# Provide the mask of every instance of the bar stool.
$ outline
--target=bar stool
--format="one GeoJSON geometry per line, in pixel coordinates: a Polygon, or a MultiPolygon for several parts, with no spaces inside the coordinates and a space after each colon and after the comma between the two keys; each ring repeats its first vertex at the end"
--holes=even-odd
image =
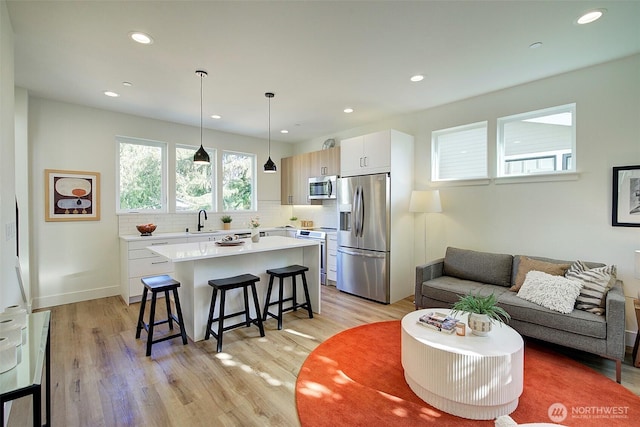
{"type": "Polygon", "coordinates": [[[270,316],[278,320],[278,329],[282,330],[282,313],[288,311],[297,311],[298,308],[304,308],[308,310],[309,318],[313,318],[313,314],[308,289],[305,272],[310,268],[299,265],[291,265],[286,267],[275,269],[270,269],[266,271],[270,276],[263,316],[264,321],[270,316]],[[302,276],[303,288],[305,296],[305,302],[301,303],[297,303],[296,278],[297,274],[302,276]],[[292,280],[292,297],[283,299],[283,280],[290,276],[292,280]],[[270,302],[274,277],[279,277],[279,286],[278,301],[270,302]],[[277,315],[269,312],[269,307],[278,304],[278,311],[277,315]],[[292,301],[292,305],[287,308],[283,308],[283,302],[292,301]]]}
{"type": "Polygon", "coordinates": [[[265,336],[255,284],[260,278],[251,274],[245,274],[237,276],[210,280],[207,282],[213,289],[205,337],[207,341],[212,334],[217,341],[217,352],[222,352],[222,340],[224,332],[233,329],[244,326],[249,327],[252,323],[258,326],[261,338],[265,336]],[[244,310],[225,315],[225,305],[226,291],[239,288],[243,288],[244,306],[244,310]],[[245,314],[245,321],[224,327],[224,320],[237,316],[245,314]],[[255,319],[250,318],[250,311],[247,288],[251,288],[256,315],[255,319]],[[218,317],[213,318],[218,291],[221,292],[220,296],[219,313],[218,317]],[[212,323],[218,322],[217,332],[212,331],[212,323]]]}
{"type": "Polygon", "coordinates": [[[180,287],[180,283],[167,275],[155,276],[147,277],[140,279],[144,286],[136,332],[136,339],[139,339],[143,328],[147,331],[148,336],[147,341],[146,356],[151,356],[152,344],[179,337],[182,338],[183,345],[187,344],[187,340],[177,288],[180,287]],[[153,340],[154,327],[161,324],[168,323],[170,330],[173,330],[173,322],[176,322],[180,328],[180,333],[178,333],[153,340]],[[156,297],[159,292],[164,292],[167,311],[167,319],[160,321],[155,321],[156,297]],[[146,305],[147,297],[149,290],[152,294],[151,299],[151,305],[149,317],[149,324],[145,323],[143,319],[146,305]],[[169,296],[169,291],[173,291],[174,300],[177,314],[177,318],[171,311],[171,306],[169,296]]]}

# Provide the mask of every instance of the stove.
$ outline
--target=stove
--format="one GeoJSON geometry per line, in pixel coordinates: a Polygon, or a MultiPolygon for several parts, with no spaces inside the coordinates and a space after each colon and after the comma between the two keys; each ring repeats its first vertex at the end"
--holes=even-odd
{"type": "Polygon", "coordinates": [[[327,256],[326,247],[326,232],[319,229],[315,229],[313,230],[297,230],[295,238],[302,239],[306,239],[315,240],[320,242],[320,252],[321,260],[320,264],[321,272],[321,284],[324,285],[326,284],[326,260],[327,256]]]}

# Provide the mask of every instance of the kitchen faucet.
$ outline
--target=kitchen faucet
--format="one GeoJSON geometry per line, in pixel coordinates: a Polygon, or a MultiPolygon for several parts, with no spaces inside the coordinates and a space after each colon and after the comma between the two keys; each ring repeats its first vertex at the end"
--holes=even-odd
{"type": "Polygon", "coordinates": [[[201,223],[201,213],[204,213],[204,220],[208,220],[206,210],[202,209],[198,212],[198,220],[197,231],[201,231],[204,227],[204,225],[205,224],[201,223]]]}

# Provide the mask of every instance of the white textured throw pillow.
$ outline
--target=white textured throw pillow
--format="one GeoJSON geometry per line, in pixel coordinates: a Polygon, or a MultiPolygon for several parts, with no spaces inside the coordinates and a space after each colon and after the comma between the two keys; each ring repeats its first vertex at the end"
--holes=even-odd
{"type": "Polygon", "coordinates": [[[531,271],[527,273],[524,283],[517,294],[517,296],[552,310],[567,314],[572,312],[577,298],[582,287],[582,283],[578,281],[567,279],[561,276],[556,276],[538,271],[531,271]]]}

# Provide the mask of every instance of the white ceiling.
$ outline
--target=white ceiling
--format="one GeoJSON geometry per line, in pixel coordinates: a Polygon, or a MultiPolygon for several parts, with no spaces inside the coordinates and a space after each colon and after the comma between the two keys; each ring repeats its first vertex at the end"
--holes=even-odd
{"type": "Polygon", "coordinates": [[[15,83],[37,96],[185,124],[200,126],[200,80],[194,70],[206,69],[210,76],[204,80],[204,127],[266,139],[268,126],[266,91],[276,92],[271,104],[272,139],[290,142],[304,141],[393,116],[416,111],[619,58],[640,52],[640,1],[340,1],[47,1],[7,0],[7,5],[15,36],[15,83]],[[608,9],[603,18],[593,24],[580,26],[574,23],[580,13],[596,7],[608,9]],[[154,37],[154,44],[145,47],[128,39],[130,31],[143,31],[154,37]],[[408,81],[413,74],[426,75],[420,84],[408,81]],[[116,99],[102,95],[106,89],[122,94],[116,99]],[[345,106],[356,109],[352,114],[342,113],[345,106]],[[539,49],[528,48],[534,42],[544,43],[539,49]],[[221,114],[222,120],[209,119],[210,114],[221,114]],[[291,131],[287,136],[278,133],[283,127],[291,131]],[[123,87],[124,80],[132,83],[133,87],[123,87]]]}

